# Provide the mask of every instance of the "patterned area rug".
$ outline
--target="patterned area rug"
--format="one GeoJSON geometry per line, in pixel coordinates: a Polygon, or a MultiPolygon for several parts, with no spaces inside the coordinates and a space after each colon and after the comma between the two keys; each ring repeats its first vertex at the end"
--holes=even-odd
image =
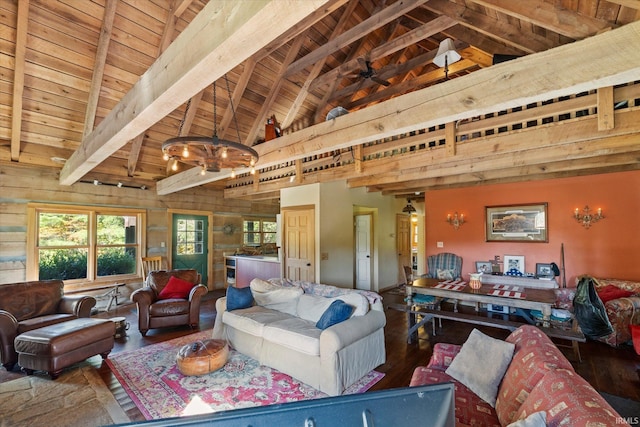
{"type": "MultiPolygon", "coordinates": [[[[156,419],[215,412],[225,410],[319,398],[327,395],[276,370],[261,365],[256,361],[231,349],[227,364],[219,370],[209,374],[200,376],[184,376],[179,370],[176,364],[176,354],[183,345],[212,337],[209,330],[131,351],[113,355],[107,361],[115,375],[136,405],[147,419],[156,419]]],[[[372,371],[348,389],[344,394],[353,394],[365,392],[385,375],[376,371],[372,371]]]]}

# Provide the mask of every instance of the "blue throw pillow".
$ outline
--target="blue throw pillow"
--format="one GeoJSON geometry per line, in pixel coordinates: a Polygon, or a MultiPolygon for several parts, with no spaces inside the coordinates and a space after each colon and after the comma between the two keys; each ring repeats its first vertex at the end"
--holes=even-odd
{"type": "Polygon", "coordinates": [[[250,287],[237,288],[232,286],[227,288],[226,295],[227,299],[226,301],[227,307],[227,311],[229,311],[251,307],[253,302],[253,296],[250,287]]]}
{"type": "Polygon", "coordinates": [[[325,311],[320,318],[316,324],[316,327],[323,330],[331,326],[341,322],[348,319],[354,311],[354,307],[348,304],[341,300],[334,300],[331,304],[325,311]]]}

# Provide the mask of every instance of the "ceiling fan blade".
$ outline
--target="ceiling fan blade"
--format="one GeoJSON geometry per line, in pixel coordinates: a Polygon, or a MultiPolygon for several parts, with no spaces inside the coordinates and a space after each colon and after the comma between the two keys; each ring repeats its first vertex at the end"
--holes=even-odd
{"type": "Polygon", "coordinates": [[[358,63],[361,69],[361,70],[365,71],[365,72],[370,70],[370,65],[369,61],[362,57],[358,57],[357,60],[358,63]]]}
{"type": "Polygon", "coordinates": [[[375,76],[371,76],[371,80],[379,84],[386,86],[390,86],[390,82],[387,81],[383,79],[379,78],[375,76]]]}

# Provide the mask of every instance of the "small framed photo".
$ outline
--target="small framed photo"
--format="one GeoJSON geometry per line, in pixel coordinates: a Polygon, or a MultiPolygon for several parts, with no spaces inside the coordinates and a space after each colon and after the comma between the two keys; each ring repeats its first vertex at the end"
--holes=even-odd
{"type": "Polygon", "coordinates": [[[536,263],[536,277],[541,278],[552,278],[554,277],[554,273],[551,264],[547,263],[536,263]]]}
{"type": "Polygon", "coordinates": [[[492,263],[489,261],[476,261],[475,263],[476,267],[476,271],[479,273],[485,273],[489,274],[492,273],[492,263]]]}
{"type": "Polygon", "coordinates": [[[521,256],[505,255],[504,258],[504,273],[513,272],[511,271],[515,270],[520,273],[525,274],[525,257],[521,256]]]}

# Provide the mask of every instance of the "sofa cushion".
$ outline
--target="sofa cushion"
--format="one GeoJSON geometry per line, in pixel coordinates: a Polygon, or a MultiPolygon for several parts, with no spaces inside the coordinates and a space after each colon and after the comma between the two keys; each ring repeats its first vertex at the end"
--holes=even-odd
{"type": "Polygon", "coordinates": [[[250,284],[251,291],[256,304],[264,307],[269,308],[293,315],[296,315],[298,298],[303,294],[303,289],[294,287],[282,287],[260,279],[253,279],[250,284]]]}
{"type": "Polygon", "coordinates": [[[368,311],[369,304],[367,299],[359,293],[354,292],[331,298],[307,294],[304,294],[299,297],[296,312],[298,317],[316,323],[333,301],[339,299],[356,308],[351,316],[360,316],[365,315],[368,311]]]}
{"type": "Polygon", "coordinates": [[[507,342],[489,337],[478,330],[474,329],[451,364],[445,372],[465,385],[493,407],[495,406],[498,387],[512,359],[515,345],[507,342]]]}
{"type": "Polygon", "coordinates": [[[341,300],[334,300],[321,316],[315,326],[318,328],[323,330],[349,319],[355,308],[341,300]]]}
{"type": "Polygon", "coordinates": [[[23,320],[18,323],[18,329],[17,333],[20,334],[24,332],[59,323],[67,321],[76,318],[76,316],[72,314],[51,314],[23,320]]]}
{"type": "Polygon", "coordinates": [[[252,306],[253,302],[253,296],[250,287],[240,288],[232,287],[228,287],[226,293],[227,311],[231,311],[239,309],[243,309],[252,306]]]}
{"type": "Polygon", "coordinates": [[[442,383],[453,382],[454,386],[455,406],[455,416],[457,424],[492,427],[498,427],[500,424],[495,412],[491,406],[463,384],[457,381],[443,371],[426,367],[417,367],[414,371],[411,379],[410,386],[416,386],[430,384],[438,384],[442,383]]]}
{"type": "Polygon", "coordinates": [[[547,335],[534,326],[525,325],[512,332],[505,340],[515,345],[514,355],[500,385],[495,408],[502,425],[506,425],[516,420],[517,411],[528,396],[531,391],[547,372],[559,369],[573,370],[571,363],[564,356],[547,335]]]}
{"type": "Polygon", "coordinates": [[[172,299],[176,298],[181,299],[186,299],[194,285],[193,283],[187,281],[171,275],[165,287],[162,289],[158,295],[158,299],[172,299]]]}
{"type": "Polygon", "coordinates": [[[263,336],[263,340],[273,342],[297,352],[312,356],[320,356],[320,336],[322,331],[316,327],[313,323],[296,317],[288,318],[273,322],[264,327],[263,336]]]}
{"type": "Polygon", "coordinates": [[[456,277],[454,277],[455,273],[455,269],[437,269],[437,278],[441,280],[452,280],[456,277]]]}
{"type": "Polygon", "coordinates": [[[223,313],[222,320],[224,324],[243,332],[259,337],[263,336],[264,329],[265,325],[293,317],[288,314],[258,306],[253,306],[248,308],[231,311],[227,311],[223,313]]]}
{"type": "Polygon", "coordinates": [[[530,414],[544,409],[547,414],[547,425],[552,426],[564,425],[574,427],[609,426],[620,425],[620,417],[615,411],[595,390],[588,382],[572,371],[559,370],[547,373],[529,395],[518,412],[517,419],[525,418],[530,414]]]}

